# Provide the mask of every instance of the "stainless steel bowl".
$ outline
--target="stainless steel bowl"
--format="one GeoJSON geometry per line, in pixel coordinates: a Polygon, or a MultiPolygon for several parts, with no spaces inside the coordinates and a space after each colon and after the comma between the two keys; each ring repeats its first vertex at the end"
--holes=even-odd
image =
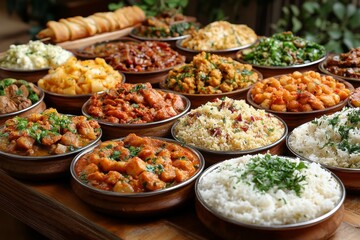
{"type": "Polygon", "coordinates": [[[101,140],[102,133],[100,128],[100,133],[98,137],[88,145],[70,152],[63,154],[47,156],[24,156],[13,154],[8,153],[0,151],[0,167],[4,170],[10,175],[17,178],[21,179],[32,180],[46,180],[53,179],[65,176],[69,174],[69,170],[70,164],[76,154],[91,147],[95,145],[101,140]]]}
{"type": "MultiPolygon", "coordinates": [[[[194,197],[194,185],[196,180],[204,169],[204,159],[200,152],[190,147],[183,146],[193,152],[200,159],[200,165],[195,174],[187,180],[177,185],[164,189],[150,192],[134,193],[120,193],[109,191],[101,190],[88,185],[80,181],[74,170],[77,161],[84,155],[92,151],[97,146],[95,146],[78,154],[71,163],[70,170],[72,177],[72,188],[76,195],[94,209],[98,211],[104,212],[109,214],[129,217],[142,217],[150,215],[158,215],[173,209],[186,202],[194,197]]],[[[152,138],[174,143],[178,143],[171,139],[152,137],[152,138]]]]}
{"type": "MultiPolygon", "coordinates": [[[[142,124],[121,124],[108,122],[100,119],[97,119],[102,129],[103,133],[103,139],[105,140],[117,138],[126,136],[131,133],[134,133],[141,136],[145,136],[164,137],[170,135],[171,128],[173,124],[176,120],[184,115],[189,111],[191,104],[189,99],[182,95],[168,90],[160,90],[166,92],[171,92],[180,96],[185,104],[185,108],[183,112],[182,112],[177,115],[167,119],[159,121],[146,123],[142,124]]],[[[82,107],[82,114],[88,117],[92,117],[87,110],[91,101],[88,99],[82,107]]]]}
{"type": "Polygon", "coordinates": [[[233,58],[235,59],[236,55],[239,50],[245,49],[251,46],[257,42],[258,41],[256,41],[252,43],[236,47],[227,49],[215,50],[195,50],[186,48],[182,46],[182,41],[185,39],[181,39],[176,41],[176,47],[178,52],[186,57],[186,61],[188,62],[192,61],[193,57],[198,54],[204,51],[212,54],[216,54],[221,56],[233,58]]]}
{"type": "MultiPolygon", "coordinates": [[[[201,152],[205,159],[207,165],[212,165],[216,163],[220,162],[226,159],[238,157],[249,154],[265,153],[267,152],[278,155],[282,154],[285,148],[285,139],[288,133],[288,128],[285,122],[280,118],[274,115],[284,126],[284,132],[281,138],[270,144],[265,146],[253,149],[246,150],[230,151],[220,151],[212,150],[204,148],[197,146],[190,145],[194,147],[201,152]]],[[[173,125],[171,129],[171,133],[173,138],[180,143],[189,145],[189,144],[176,137],[176,133],[175,129],[179,122],[180,121],[176,121],[173,125]]]]}
{"type": "Polygon", "coordinates": [[[330,211],[318,217],[308,221],[298,223],[283,225],[277,225],[267,226],[256,224],[250,224],[230,219],[216,211],[206,204],[203,197],[199,192],[199,182],[206,178],[207,174],[218,169],[221,162],[206,169],[197,180],[195,184],[196,202],[196,213],[201,222],[211,231],[219,237],[223,239],[236,240],[245,240],[272,239],[283,240],[292,239],[296,240],[311,239],[328,239],[333,235],[342,222],[344,214],[344,210],[345,190],[344,186],[338,177],[331,173],[333,177],[339,185],[341,189],[341,196],[335,207],[330,211]]]}

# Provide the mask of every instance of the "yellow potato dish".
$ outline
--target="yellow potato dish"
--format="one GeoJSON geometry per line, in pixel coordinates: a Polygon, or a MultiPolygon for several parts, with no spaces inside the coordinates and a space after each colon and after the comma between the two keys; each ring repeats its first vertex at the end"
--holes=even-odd
{"type": "Polygon", "coordinates": [[[79,60],[74,57],[71,57],[62,65],[54,69],[49,70],[49,73],[43,78],[38,81],[38,86],[47,91],[59,94],[71,95],[88,94],[94,93],[115,87],[119,83],[123,82],[123,78],[121,74],[106,63],[104,59],[100,58],[97,58],[93,60],[79,60]]]}

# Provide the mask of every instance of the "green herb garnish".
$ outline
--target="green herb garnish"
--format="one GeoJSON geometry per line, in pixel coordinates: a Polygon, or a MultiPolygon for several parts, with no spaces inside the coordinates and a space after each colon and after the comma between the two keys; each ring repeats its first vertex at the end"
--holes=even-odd
{"type": "Polygon", "coordinates": [[[256,156],[250,159],[250,160],[246,165],[246,169],[240,176],[239,180],[248,180],[253,182],[258,190],[265,192],[272,188],[292,190],[295,191],[296,195],[300,196],[304,183],[306,177],[299,172],[303,169],[308,167],[304,162],[298,162],[300,163],[293,162],[288,159],[276,156],[272,156],[269,154],[267,154],[263,157],[256,156]]]}

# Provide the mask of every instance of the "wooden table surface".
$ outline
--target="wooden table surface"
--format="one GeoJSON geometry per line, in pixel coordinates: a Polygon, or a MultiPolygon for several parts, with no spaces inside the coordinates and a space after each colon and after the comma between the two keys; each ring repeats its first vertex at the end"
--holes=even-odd
{"type": "MultiPolygon", "coordinates": [[[[44,235],[52,239],[111,239],[148,240],[169,239],[173,240],[202,239],[217,239],[201,223],[196,216],[192,200],[184,206],[174,211],[162,216],[153,217],[146,219],[127,219],[120,216],[116,217],[97,212],[92,209],[78,198],[72,191],[70,185],[70,177],[45,183],[37,183],[18,180],[10,176],[2,170],[0,170],[0,203],[1,209],[7,212],[44,235]]],[[[343,223],[331,239],[334,240],[356,240],[360,239],[360,192],[348,192],[345,203],[345,215],[343,223]]]]}

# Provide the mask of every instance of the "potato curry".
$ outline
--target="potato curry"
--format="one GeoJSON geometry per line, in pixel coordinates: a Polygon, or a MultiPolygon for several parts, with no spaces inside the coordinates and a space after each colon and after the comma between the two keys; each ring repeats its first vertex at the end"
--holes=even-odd
{"type": "Polygon", "coordinates": [[[200,166],[200,160],[198,156],[190,150],[181,146],[178,144],[148,137],[141,137],[134,134],[130,134],[122,140],[117,139],[103,142],[91,151],[82,156],[75,164],[75,172],[78,178],[83,182],[98,189],[123,193],[149,192],[170,187],[185,181],[192,177],[196,173],[200,166]]]}

